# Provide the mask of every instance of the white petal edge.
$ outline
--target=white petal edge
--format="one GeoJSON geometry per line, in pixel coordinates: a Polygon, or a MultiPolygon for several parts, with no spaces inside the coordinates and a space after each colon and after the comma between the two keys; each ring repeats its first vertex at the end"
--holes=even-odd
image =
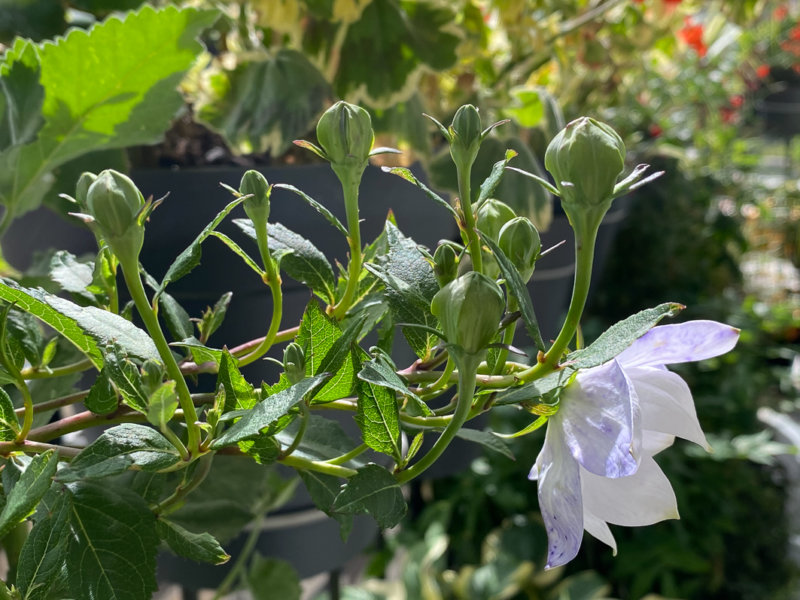
{"type": "Polygon", "coordinates": [[[669,371],[644,367],[626,368],[626,373],[632,382],[639,400],[642,413],[642,428],[673,435],[694,442],[708,451],[711,449],[699,423],[690,389],[681,377],[669,371]]]}
{"type": "Polygon", "coordinates": [[[584,510],[590,512],[598,518],[609,523],[624,526],[638,526],[649,525],[667,519],[679,519],[676,499],[670,483],[651,456],[644,456],[637,472],[629,477],[613,479],[599,477],[581,469],[580,476],[584,510]]]}
{"type": "Polygon", "coordinates": [[[639,338],[630,346],[617,356],[617,360],[626,368],[637,366],[650,366],[699,361],[727,353],[737,344],[740,330],[725,324],[707,320],[696,320],[677,324],[656,326],[639,338]]]}
{"type": "Polygon", "coordinates": [[[607,523],[590,512],[584,509],[583,519],[584,517],[584,527],[587,532],[594,537],[612,548],[612,555],[617,556],[617,545],[614,537],[607,523]]]}

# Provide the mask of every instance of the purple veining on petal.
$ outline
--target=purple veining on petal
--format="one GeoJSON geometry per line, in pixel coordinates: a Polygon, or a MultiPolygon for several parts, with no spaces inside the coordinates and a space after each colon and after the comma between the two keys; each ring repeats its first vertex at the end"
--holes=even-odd
{"type": "Polygon", "coordinates": [[[637,340],[632,345],[617,356],[617,360],[625,367],[640,366],[651,366],[699,361],[726,353],[735,346],[739,336],[739,330],[723,323],[706,320],[696,320],[684,323],[658,326],[653,328],[637,340]]]}
{"type": "Polygon", "coordinates": [[[635,442],[634,425],[638,426],[638,407],[635,403],[635,394],[624,372],[615,360],[607,364],[584,371],[562,393],[559,412],[551,419],[551,426],[560,427],[563,431],[565,442],[573,457],[587,470],[598,475],[613,478],[626,476],[636,472],[637,460],[632,451],[635,442]]]}

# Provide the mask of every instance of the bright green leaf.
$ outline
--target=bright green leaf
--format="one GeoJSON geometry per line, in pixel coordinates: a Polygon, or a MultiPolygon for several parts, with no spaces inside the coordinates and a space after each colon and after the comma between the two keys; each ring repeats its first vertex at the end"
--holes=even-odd
{"type": "Polygon", "coordinates": [[[356,420],[361,430],[364,442],[372,449],[394,457],[397,462],[401,462],[399,411],[396,397],[394,391],[385,387],[360,380],[357,385],[358,409],[356,420]]]}
{"type": "Polygon", "coordinates": [[[38,503],[50,487],[58,465],[58,455],[55,451],[49,450],[32,459],[6,498],[6,502],[0,515],[0,540],[19,523],[30,515],[38,503]]]}

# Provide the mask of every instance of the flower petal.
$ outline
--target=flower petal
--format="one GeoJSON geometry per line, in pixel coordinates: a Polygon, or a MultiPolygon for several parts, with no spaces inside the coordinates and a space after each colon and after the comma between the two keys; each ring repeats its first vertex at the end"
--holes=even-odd
{"type": "Polygon", "coordinates": [[[650,430],[643,430],[643,450],[648,456],[653,456],[673,445],[675,436],[650,430]]]}
{"type": "Polygon", "coordinates": [[[689,440],[710,451],[710,447],[699,423],[689,387],[679,375],[665,370],[644,367],[626,368],[626,373],[632,382],[639,400],[642,412],[642,426],[646,429],[673,435],[689,440]]]}
{"type": "Polygon", "coordinates": [[[577,555],[583,536],[583,514],[579,470],[579,466],[572,457],[562,438],[562,432],[551,422],[548,426],[544,445],[537,460],[538,470],[538,495],[541,513],[546,527],[548,539],[548,560],[546,568],[550,568],[565,564],[577,555]]]}
{"type": "Polygon", "coordinates": [[[655,327],[638,339],[629,347],[616,357],[624,368],[638,366],[650,366],[698,361],[720,355],[729,351],[735,346],[739,336],[739,330],[723,323],[706,320],[696,320],[683,323],[655,327]]]}
{"type": "Polygon", "coordinates": [[[584,527],[586,531],[594,537],[612,548],[614,557],[617,553],[617,547],[615,539],[607,523],[590,512],[584,509],[584,527]]]}
{"type": "Polygon", "coordinates": [[[651,456],[645,454],[636,473],[628,477],[613,479],[596,476],[583,469],[580,474],[584,510],[609,523],[626,526],[636,526],[649,525],[666,519],[679,518],[676,499],[669,481],[651,456]]]}
{"type": "Polygon", "coordinates": [[[639,429],[633,418],[638,415],[638,408],[633,387],[618,363],[611,361],[603,365],[579,373],[575,381],[566,387],[561,396],[558,414],[550,418],[551,426],[559,426],[563,429],[565,442],[573,456],[584,468],[593,473],[607,477],[622,477],[632,474],[637,469],[637,460],[632,453],[635,440],[634,431],[639,429]]]}

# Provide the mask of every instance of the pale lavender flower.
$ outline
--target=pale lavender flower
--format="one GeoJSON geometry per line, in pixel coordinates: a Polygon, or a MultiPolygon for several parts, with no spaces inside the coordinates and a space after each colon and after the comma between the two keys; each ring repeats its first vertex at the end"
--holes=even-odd
{"type": "Polygon", "coordinates": [[[564,564],[576,556],[585,530],[617,551],[608,523],[626,526],[648,525],[669,518],[678,518],[676,501],[671,485],[652,457],[672,444],[676,435],[709,449],[697,418],[690,390],[680,377],[666,369],[664,365],[703,360],[726,353],[735,346],[740,331],[727,325],[711,321],[692,321],[686,323],[654,327],[609,363],[579,372],[561,393],[558,412],[549,419],[544,445],[528,478],[538,480],[538,497],[548,536],[548,568],[564,564]]]}

